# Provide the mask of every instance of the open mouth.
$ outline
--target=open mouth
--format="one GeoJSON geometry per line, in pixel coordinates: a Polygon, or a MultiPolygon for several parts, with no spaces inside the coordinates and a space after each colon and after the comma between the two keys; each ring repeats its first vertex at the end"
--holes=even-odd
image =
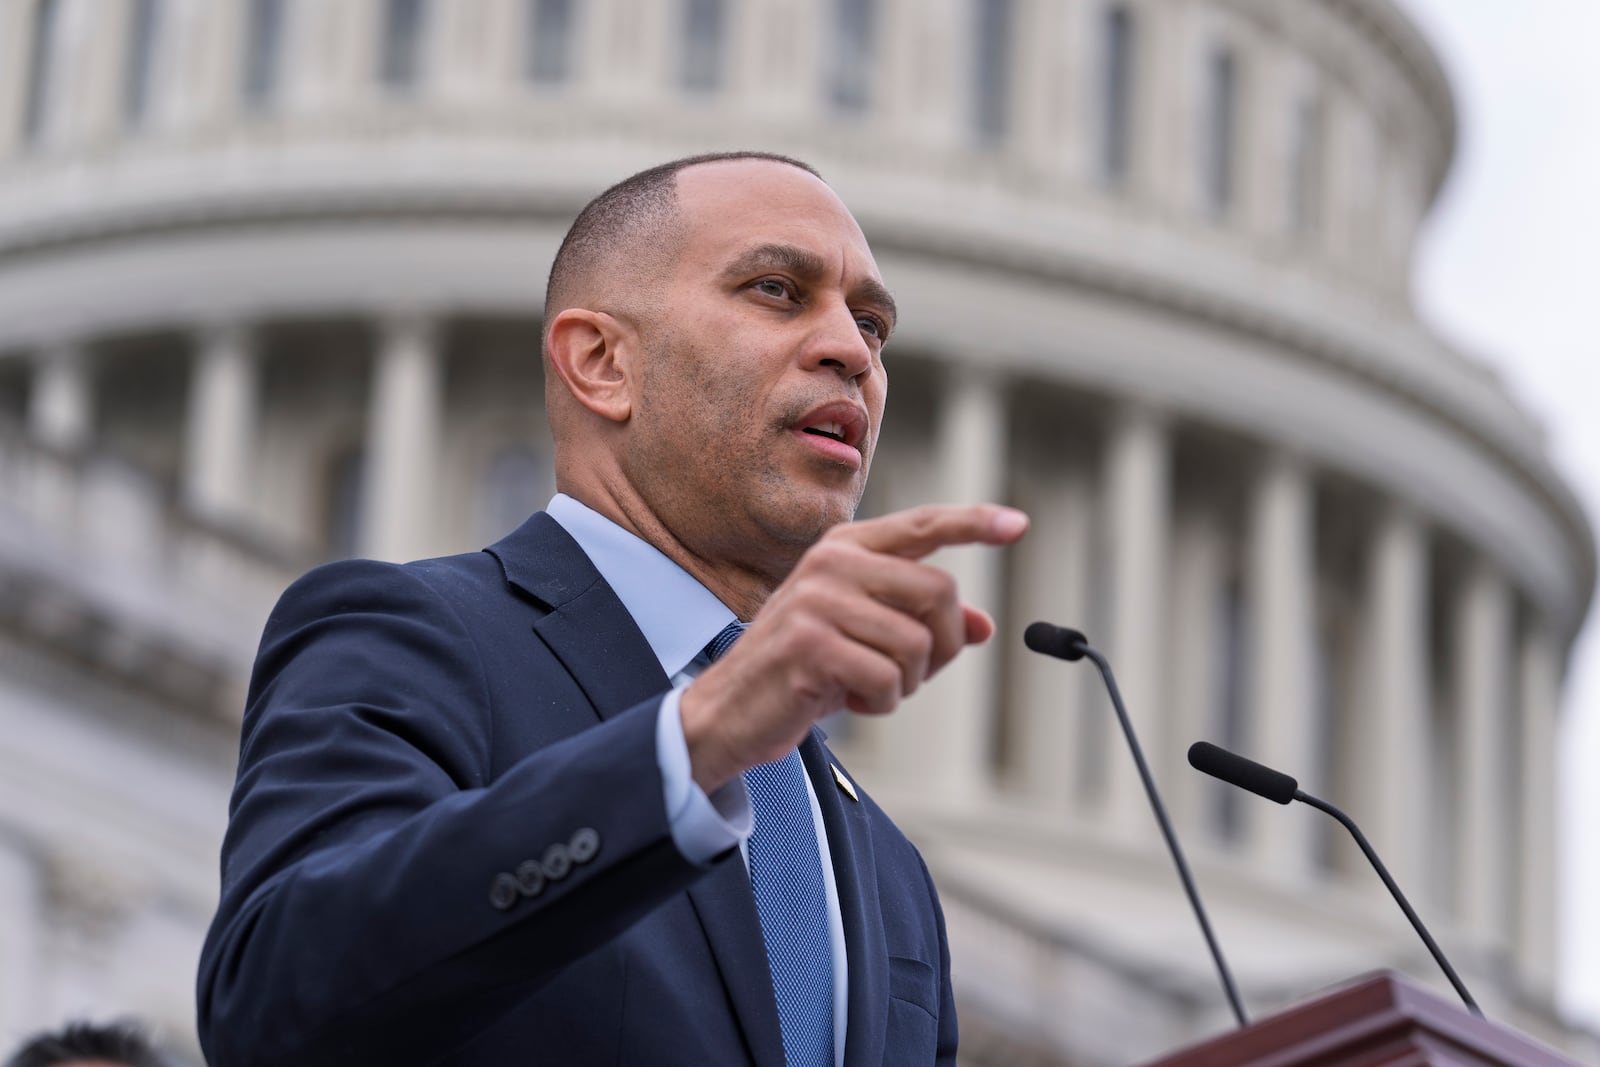
{"type": "MultiPolygon", "coordinates": [[[[794,431],[860,451],[869,429],[868,414],[861,405],[845,400],[835,400],[818,404],[789,424],[794,431]]],[[[838,458],[843,453],[833,449],[831,453],[838,458]]]]}

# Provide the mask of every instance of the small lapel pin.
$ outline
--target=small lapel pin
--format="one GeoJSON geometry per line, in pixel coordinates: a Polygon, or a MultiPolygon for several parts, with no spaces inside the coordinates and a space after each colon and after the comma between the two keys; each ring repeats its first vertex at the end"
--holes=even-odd
{"type": "Polygon", "coordinates": [[[831,771],[837,784],[842,791],[848,795],[851,800],[859,803],[859,797],[855,788],[836,764],[830,764],[831,771]]]}

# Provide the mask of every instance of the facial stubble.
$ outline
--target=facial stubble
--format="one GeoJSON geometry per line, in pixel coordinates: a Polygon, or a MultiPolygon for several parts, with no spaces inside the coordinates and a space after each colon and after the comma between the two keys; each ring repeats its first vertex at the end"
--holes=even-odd
{"type": "Polygon", "coordinates": [[[698,349],[672,330],[647,339],[640,402],[628,449],[626,473],[669,535],[692,554],[713,564],[730,564],[761,575],[775,585],[791,571],[803,553],[831,528],[853,518],[865,487],[873,435],[864,442],[862,463],[858,471],[811,456],[793,457],[793,426],[820,403],[838,399],[837,391],[785,400],[774,415],[768,397],[750,397],[738,375],[727,370],[738,366],[738,358],[717,358],[698,349]]]}

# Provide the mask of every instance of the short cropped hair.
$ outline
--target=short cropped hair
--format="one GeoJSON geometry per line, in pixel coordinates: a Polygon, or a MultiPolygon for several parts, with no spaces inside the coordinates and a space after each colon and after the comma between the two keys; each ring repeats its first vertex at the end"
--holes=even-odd
{"type": "Polygon", "coordinates": [[[56,1067],[90,1061],[102,1061],[127,1067],[168,1067],[167,1061],[157,1052],[138,1024],[127,1019],[106,1024],[96,1024],[85,1021],[71,1021],[58,1030],[42,1032],[31,1037],[5,1061],[4,1067],[56,1067]]]}
{"type": "Polygon", "coordinates": [[[701,164],[744,159],[766,160],[796,167],[820,178],[818,171],[806,162],[780,154],[760,151],[733,151],[695,155],[667,162],[635,174],[603,191],[584,207],[565,236],[552,265],[548,281],[545,308],[546,321],[564,307],[576,282],[593,271],[604,268],[607,257],[626,249],[630,259],[656,257],[671,251],[675,243],[676,179],[680,171],[701,164]]]}

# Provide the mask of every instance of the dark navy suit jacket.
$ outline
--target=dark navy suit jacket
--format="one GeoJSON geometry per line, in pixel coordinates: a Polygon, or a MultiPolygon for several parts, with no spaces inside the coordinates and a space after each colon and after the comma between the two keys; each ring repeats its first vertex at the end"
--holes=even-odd
{"type": "MultiPolygon", "coordinates": [[[[574,541],[541,513],[485,552],[396,566],[356,560],[314,570],[286,591],[267,623],[243,721],[240,764],[223,851],[221,901],[201,957],[198,996],[201,1041],[213,1066],[471,1064],[784,1064],[778,1019],[748,877],[736,848],[704,867],[684,860],[670,837],[655,747],[656,714],[669,682],[635,623],[574,541]]],[[[956,1034],[945,933],[934,887],[919,854],[863,791],[855,802],[836,783],[818,730],[800,748],[824,814],[849,954],[847,1065],[954,1063],[956,1034]]]]}

